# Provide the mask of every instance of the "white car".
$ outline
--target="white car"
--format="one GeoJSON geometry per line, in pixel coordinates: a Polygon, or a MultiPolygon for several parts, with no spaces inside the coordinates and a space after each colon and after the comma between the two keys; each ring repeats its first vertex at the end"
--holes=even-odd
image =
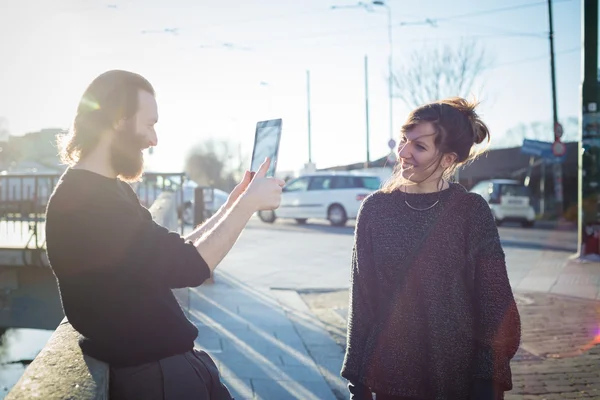
{"type": "Polygon", "coordinates": [[[535,211],[530,202],[530,192],[528,187],[518,181],[505,179],[495,179],[482,181],[475,185],[470,191],[481,195],[488,203],[498,226],[505,222],[520,222],[523,227],[533,227],[535,220],[535,211]]]}
{"type": "Polygon", "coordinates": [[[257,214],[263,222],[272,223],[278,218],[295,219],[298,223],[303,224],[309,219],[326,219],[334,226],[344,226],[349,219],[356,219],[359,208],[363,199],[381,186],[381,179],[376,175],[371,175],[363,173],[339,172],[331,173],[318,173],[302,176],[291,180],[284,186],[280,207],[274,211],[261,211],[257,214]]]}

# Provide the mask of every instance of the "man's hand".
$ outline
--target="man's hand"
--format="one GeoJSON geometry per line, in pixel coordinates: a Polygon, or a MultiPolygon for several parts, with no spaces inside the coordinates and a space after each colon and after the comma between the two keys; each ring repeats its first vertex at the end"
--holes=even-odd
{"type": "Polygon", "coordinates": [[[252,175],[249,171],[245,171],[244,175],[241,181],[234,188],[231,192],[225,204],[225,208],[228,209],[233,205],[246,190],[252,179],[252,175]]]}
{"type": "Polygon", "coordinates": [[[281,179],[266,177],[266,172],[268,171],[270,164],[270,160],[268,157],[261,165],[250,182],[245,190],[240,197],[240,202],[244,203],[256,211],[267,210],[272,210],[279,207],[281,200],[282,187],[284,186],[285,182],[281,179]]]}
{"type": "Polygon", "coordinates": [[[254,212],[261,210],[274,209],[280,205],[282,188],[284,181],[274,178],[269,178],[265,176],[271,162],[266,159],[249,183],[245,183],[250,177],[250,173],[247,173],[241,183],[233,190],[237,193],[241,192],[237,200],[224,214],[213,227],[195,241],[196,248],[212,271],[213,271],[230,250],[254,212]]]}

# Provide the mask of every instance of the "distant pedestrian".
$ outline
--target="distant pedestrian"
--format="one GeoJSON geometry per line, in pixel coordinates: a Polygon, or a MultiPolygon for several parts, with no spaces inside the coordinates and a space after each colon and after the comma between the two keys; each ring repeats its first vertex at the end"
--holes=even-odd
{"type": "Polygon", "coordinates": [[[510,361],[517,351],[520,340],[520,319],[507,274],[505,258],[494,219],[488,204],[480,195],[467,192],[463,186],[449,181],[456,168],[477,156],[476,145],[489,140],[489,131],[475,111],[476,104],[461,98],[452,98],[424,105],[411,112],[401,131],[398,168],[388,183],[364,200],[357,220],[352,261],[352,277],[346,354],[341,374],[350,382],[349,387],[353,399],[371,399],[374,392],[377,400],[498,400],[512,388],[510,361]]]}
{"type": "Polygon", "coordinates": [[[221,379],[216,365],[206,352],[194,349],[198,328],[187,319],[172,292],[173,288],[194,287],[201,285],[231,249],[250,217],[257,211],[278,208],[284,181],[265,177],[270,162],[266,160],[251,180],[249,171],[230,195],[225,205],[212,217],[185,238],[155,223],[128,183],[139,180],[143,170],[143,149],[158,145],[155,127],[159,116],[153,87],[145,78],[132,72],[116,70],[99,75],[86,89],[79,104],[72,131],[63,146],[61,156],[69,166],[59,181],[49,202],[46,215],[47,252],[51,266],[57,278],[64,312],[70,323],[81,335],[79,343],[83,352],[110,365],[110,400],[178,400],[182,399],[227,400],[232,397],[221,379]]]}

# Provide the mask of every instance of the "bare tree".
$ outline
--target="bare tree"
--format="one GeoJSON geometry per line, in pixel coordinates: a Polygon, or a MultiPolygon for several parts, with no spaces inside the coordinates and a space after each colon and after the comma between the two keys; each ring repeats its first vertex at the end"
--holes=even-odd
{"type": "Polygon", "coordinates": [[[236,152],[236,146],[227,141],[221,140],[209,139],[193,147],[186,158],[185,165],[185,171],[191,179],[199,184],[229,191],[233,188],[240,178],[240,171],[243,161],[239,151],[236,152]]]}
{"type": "Polygon", "coordinates": [[[9,133],[8,120],[4,117],[0,117],[0,142],[8,142],[9,138],[9,133]]]}
{"type": "MultiPolygon", "coordinates": [[[[524,139],[536,140],[550,142],[554,140],[554,133],[552,121],[535,121],[528,124],[521,123],[508,130],[504,136],[498,143],[500,147],[514,147],[521,146],[524,139]]],[[[564,142],[572,142],[578,140],[579,130],[579,118],[572,116],[564,119],[562,122],[564,134],[561,140],[564,142]]]]}
{"type": "Polygon", "coordinates": [[[483,72],[491,65],[486,51],[476,41],[462,41],[457,45],[445,44],[441,46],[417,49],[408,57],[405,65],[393,73],[394,89],[394,97],[401,99],[408,107],[412,109],[428,102],[455,96],[468,97],[471,93],[477,80],[482,77],[483,72]]]}
{"type": "Polygon", "coordinates": [[[7,168],[14,154],[11,154],[9,146],[9,137],[8,122],[6,118],[0,116],[0,171],[1,171],[7,168]]]}

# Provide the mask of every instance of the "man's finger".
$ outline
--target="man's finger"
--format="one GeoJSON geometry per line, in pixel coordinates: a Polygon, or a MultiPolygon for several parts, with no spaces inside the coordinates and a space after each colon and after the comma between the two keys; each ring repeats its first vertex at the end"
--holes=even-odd
{"type": "Polygon", "coordinates": [[[260,178],[265,177],[268,170],[270,166],[270,160],[271,159],[267,158],[265,160],[260,166],[258,170],[255,174],[255,176],[260,177],[260,178]]]}
{"type": "Polygon", "coordinates": [[[248,171],[245,171],[244,174],[243,179],[241,181],[242,184],[246,184],[250,181],[252,177],[252,173],[248,171]]]}

